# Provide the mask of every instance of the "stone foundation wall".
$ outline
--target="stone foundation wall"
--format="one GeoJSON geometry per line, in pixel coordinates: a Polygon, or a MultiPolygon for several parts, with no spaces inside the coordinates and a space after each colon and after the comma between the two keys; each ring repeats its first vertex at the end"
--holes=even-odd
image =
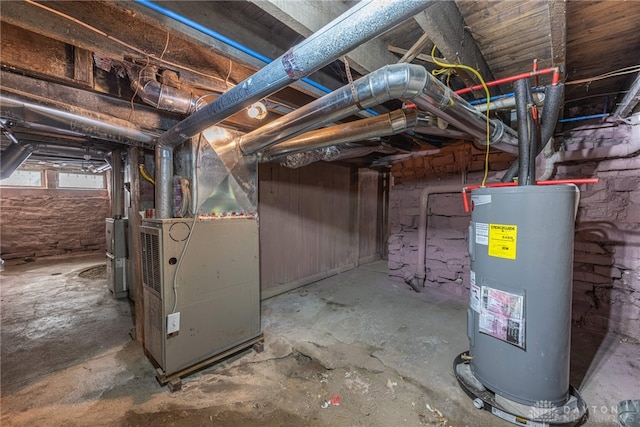
{"type": "Polygon", "coordinates": [[[105,252],[105,218],[111,216],[110,200],[107,190],[14,189],[3,188],[0,192],[0,212],[1,224],[0,228],[1,258],[5,260],[16,260],[88,252],[105,252]]]}
{"type": "MultiPolygon", "coordinates": [[[[420,200],[421,193],[427,186],[437,191],[438,187],[458,184],[461,190],[464,176],[469,184],[480,183],[482,179],[486,152],[473,147],[469,142],[443,148],[439,153],[425,157],[410,159],[392,166],[391,173],[394,179],[394,185],[390,193],[390,230],[388,264],[391,278],[401,280],[416,272],[418,260],[418,227],[420,200]]],[[[440,288],[463,299],[468,298],[469,280],[469,262],[467,240],[467,228],[469,224],[470,214],[465,212],[460,192],[453,194],[432,194],[428,201],[426,264],[426,286],[440,288]]],[[[497,172],[505,169],[515,160],[514,156],[501,152],[489,154],[489,164],[490,176],[495,179],[502,174],[497,172]]]]}
{"type": "MultiPolygon", "coordinates": [[[[578,178],[600,178],[599,184],[580,185],[581,197],[576,226],[574,262],[573,320],[577,325],[596,331],[611,330],[640,340],[640,156],[636,155],[627,158],[605,159],[595,162],[581,161],[557,165],[553,179],[578,178]]],[[[463,171],[468,172],[467,181],[470,185],[481,181],[478,165],[482,166],[482,153],[468,145],[451,147],[435,156],[407,160],[391,167],[395,182],[390,195],[390,208],[391,232],[389,240],[389,269],[391,277],[399,280],[416,271],[418,223],[420,194],[425,186],[435,187],[448,183],[461,183],[463,171]]],[[[426,286],[439,288],[466,302],[469,286],[469,259],[467,251],[467,232],[470,216],[464,212],[460,194],[432,194],[429,199],[427,238],[426,286]]],[[[640,137],[640,125],[632,126],[621,125],[602,129],[577,128],[556,141],[567,150],[591,149],[631,143],[640,137]]],[[[497,178],[514,157],[504,154],[491,154],[489,165],[497,178]]]]}
{"type": "MultiPolygon", "coordinates": [[[[625,158],[557,165],[555,179],[596,177],[600,180],[598,184],[581,186],[581,201],[577,216],[574,259],[573,320],[580,326],[593,330],[611,330],[640,340],[640,155],[625,158]]],[[[633,142],[637,144],[640,138],[640,124],[633,127],[621,125],[596,131],[588,128],[575,130],[562,141],[567,150],[614,146],[622,146],[633,142]]]]}

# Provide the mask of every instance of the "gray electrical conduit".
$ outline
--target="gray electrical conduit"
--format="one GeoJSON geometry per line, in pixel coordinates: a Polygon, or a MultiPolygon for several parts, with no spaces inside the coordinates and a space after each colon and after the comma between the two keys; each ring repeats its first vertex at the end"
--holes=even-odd
{"type": "Polygon", "coordinates": [[[156,145],[156,184],[156,213],[159,218],[169,218],[171,214],[171,181],[173,174],[173,149],[183,142],[245,108],[255,101],[270,95],[319,69],[360,45],[420,12],[433,2],[426,0],[388,0],[386,1],[364,1],[360,2],[270,63],[161,135],[156,145]]]}

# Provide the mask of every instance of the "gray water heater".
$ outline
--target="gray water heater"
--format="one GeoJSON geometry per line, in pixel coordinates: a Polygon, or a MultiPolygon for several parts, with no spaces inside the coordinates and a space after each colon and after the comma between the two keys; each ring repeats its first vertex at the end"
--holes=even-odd
{"type": "Polygon", "coordinates": [[[574,185],[559,185],[539,186],[525,186],[482,188],[472,191],[471,196],[473,210],[469,230],[469,251],[471,259],[471,291],[468,315],[468,335],[470,343],[470,368],[476,379],[496,395],[522,405],[535,406],[541,403],[557,406],[565,404],[569,397],[569,372],[574,226],[579,198],[578,188],[574,185]]]}

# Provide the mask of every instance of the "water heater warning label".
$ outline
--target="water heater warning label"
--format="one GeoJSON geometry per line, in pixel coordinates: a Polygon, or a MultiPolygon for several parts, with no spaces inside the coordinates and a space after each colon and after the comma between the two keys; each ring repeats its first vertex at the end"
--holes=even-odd
{"type": "Polygon", "coordinates": [[[508,259],[516,259],[517,231],[517,225],[493,224],[489,224],[488,249],[488,255],[490,256],[508,259]]]}
{"type": "Polygon", "coordinates": [[[479,331],[486,334],[522,348],[525,348],[524,296],[510,293],[497,289],[485,286],[481,286],[479,318],[479,331]]]}

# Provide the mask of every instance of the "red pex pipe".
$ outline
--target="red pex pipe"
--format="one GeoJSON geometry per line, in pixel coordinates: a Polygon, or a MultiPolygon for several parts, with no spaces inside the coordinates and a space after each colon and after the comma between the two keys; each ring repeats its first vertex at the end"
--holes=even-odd
{"type": "MultiPolygon", "coordinates": [[[[594,184],[599,182],[599,178],[587,178],[583,179],[574,179],[554,180],[536,181],[536,185],[552,185],[573,184],[577,185],[582,184],[594,184]]],[[[483,187],[479,184],[464,187],[462,190],[463,202],[465,212],[471,212],[470,204],[468,198],[467,191],[471,191],[483,187]]],[[[492,183],[484,185],[487,188],[510,187],[518,186],[518,182],[506,182],[504,183],[500,182],[498,183],[492,183]]]]}
{"type": "MultiPolygon", "coordinates": [[[[555,85],[559,82],[559,68],[555,67],[540,70],[532,71],[492,81],[486,83],[487,87],[490,87],[513,82],[522,79],[536,76],[549,74],[553,74],[552,84],[555,85]]],[[[475,86],[464,88],[456,91],[455,93],[458,95],[464,94],[473,91],[482,89],[484,87],[481,85],[475,85],[475,86]]]]}

